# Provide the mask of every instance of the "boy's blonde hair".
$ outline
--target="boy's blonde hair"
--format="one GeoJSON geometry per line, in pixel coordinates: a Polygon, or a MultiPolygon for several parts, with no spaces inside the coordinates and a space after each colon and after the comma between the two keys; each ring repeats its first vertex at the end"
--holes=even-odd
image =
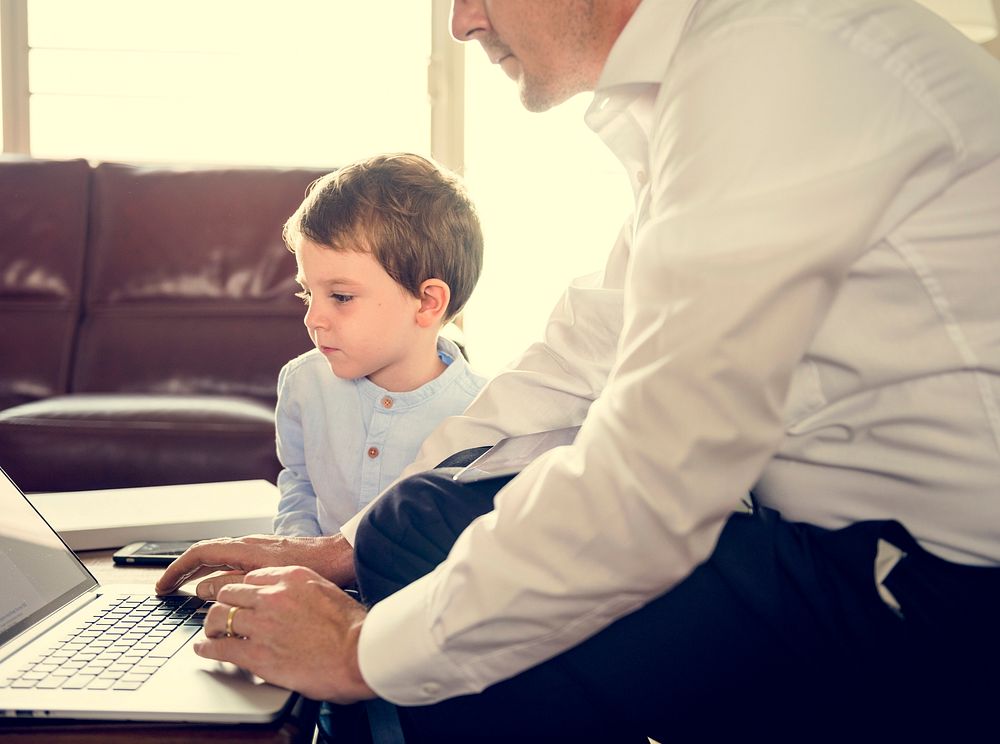
{"type": "Polygon", "coordinates": [[[415,297],[419,296],[420,285],[427,279],[436,278],[448,284],[452,295],[443,320],[450,320],[461,311],[477,283],[482,267],[483,239],[480,224],[473,204],[460,180],[425,158],[412,154],[401,153],[379,155],[350,164],[313,182],[300,206],[284,225],[283,238],[291,251],[300,237],[337,251],[350,250],[370,252],[391,278],[415,297]]]}

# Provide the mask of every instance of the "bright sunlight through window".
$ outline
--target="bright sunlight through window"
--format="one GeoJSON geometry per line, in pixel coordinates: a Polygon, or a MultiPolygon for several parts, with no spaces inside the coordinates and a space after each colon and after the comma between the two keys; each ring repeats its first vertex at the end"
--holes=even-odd
{"type": "Polygon", "coordinates": [[[581,119],[592,97],[584,93],[543,114],[527,113],[520,105],[516,85],[487,60],[477,43],[466,48],[466,180],[480,210],[486,243],[484,275],[466,311],[465,327],[475,365],[491,373],[510,361],[530,343],[541,338],[545,320],[571,278],[603,269],[604,261],[626,217],[631,214],[632,198],[622,166],[581,119]]]}
{"type": "MultiPolygon", "coordinates": [[[[430,155],[430,105],[427,90],[427,64],[431,49],[430,1],[380,0],[352,3],[323,0],[173,0],[169,3],[128,0],[28,0],[30,135],[32,156],[122,161],[330,167],[381,151],[409,151],[430,155]]],[[[547,316],[571,277],[601,269],[608,250],[630,208],[630,194],[619,165],[581,121],[590,95],[581,96],[546,114],[529,114],[521,108],[515,84],[488,61],[477,43],[466,46],[465,176],[481,213],[486,239],[485,272],[464,316],[466,340],[474,366],[486,374],[494,373],[540,336],[547,316]]]]}
{"type": "Polygon", "coordinates": [[[404,0],[356,3],[291,1],[279,3],[261,0],[175,0],[155,3],[130,0],[30,0],[28,5],[32,154],[39,157],[86,157],[90,159],[331,166],[387,148],[428,153],[430,133],[426,64],[430,51],[430,14],[427,4],[404,0]]]}

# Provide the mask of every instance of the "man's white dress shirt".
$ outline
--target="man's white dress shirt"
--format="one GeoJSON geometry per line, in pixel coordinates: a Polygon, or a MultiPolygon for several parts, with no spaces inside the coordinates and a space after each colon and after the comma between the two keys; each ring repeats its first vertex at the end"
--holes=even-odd
{"type": "Polygon", "coordinates": [[[458,450],[524,432],[583,423],[576,443],[544,454],[499,493],[496,510],[473,523],[438,569],[374,607],[362,629],[359,652],[362,675],[381,696],[401,704],[424,704],[482,689],[564,651],[675,585],[709,555],[728,516],[749,489],[787,518],[835,528],[858,520],[898,518],[930,552],[959,563],[1000,563],[1000,64],[910,0],[644,0],[614,46],[586,120],[619,157],[633,182],[637,210],[610,255],[604,274],[574,283],[552,315],[545,338],[489,384],[463,416],[449,420],[430,437],[410,472],[425,469],[458,450]]]}

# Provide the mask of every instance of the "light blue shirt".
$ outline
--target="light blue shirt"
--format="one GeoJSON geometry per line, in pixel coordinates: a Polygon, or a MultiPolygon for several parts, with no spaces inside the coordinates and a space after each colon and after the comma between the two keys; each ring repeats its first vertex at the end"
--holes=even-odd
{"type": "Polygon", "coordinates": [[[335,376],[325,358],[314,349],[285,364],[278,376],[276,419],[277,454],[283,467],[277,479],[281,499],[274,523],[274,533],[291,536],[311,536],[336,533],[340,526],[388,486],[416,456],[423,439],[445,418],[463,412],[487,380],[470,369],[457,346],[448,339],[438,338],[438,354],[449,367],[436,378],[415,390],[401,393],[387,391],[365,378],[346,380],[335,376]]]}

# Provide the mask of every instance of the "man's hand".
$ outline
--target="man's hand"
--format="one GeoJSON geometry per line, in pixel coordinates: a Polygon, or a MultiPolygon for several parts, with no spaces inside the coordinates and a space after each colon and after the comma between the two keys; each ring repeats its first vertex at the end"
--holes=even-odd
{"type": "Polygon", "coordinates": [[[228,583],[241,582],[247,572],[267,567],[298,565],[310,568],[321,576],[341,586],[350,586],[354,581],[353,548],[340,533],[327,537],[286,537],[259,535],[237,538],[223,538],[196,543],[175,560],[164,572],[156,584],[157,594],[167,594],[187,582],[221,571],[227,572],[198,583],[196,592],[199,597],[213,600],[220,588],[228,583]]]}
{"type": "Polygon", "coordinates": [[[360,629],[367,611],[334,585],[308,568],[296,566],[255,570],[245,574],[244,583],[232,583],[219,588],[215,603],[206,615],[204,628],[207,639],[196,641],[195,652],[206,658],[231,662],[274,684],[291,689],[313,699],[346,703],[376,697],[360,674],[357,652],[360,629]]]}

